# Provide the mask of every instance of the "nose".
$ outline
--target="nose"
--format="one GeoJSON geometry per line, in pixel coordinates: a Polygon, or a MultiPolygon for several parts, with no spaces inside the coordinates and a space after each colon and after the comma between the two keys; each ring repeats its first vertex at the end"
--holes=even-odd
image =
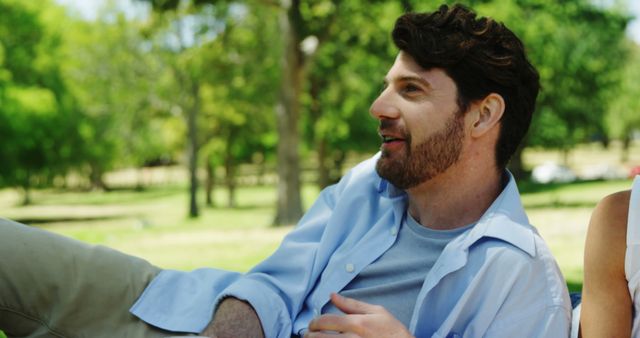
{"type": "Polygon", "coordinates": [[[388,87],[380,94],[372,104],[369,111],[371,116],[375,118],[380,120],[387,119],[394,119],[398,118],[400,114],[399,110],[392,100],[391,95],[391,88],[388,87]]]}

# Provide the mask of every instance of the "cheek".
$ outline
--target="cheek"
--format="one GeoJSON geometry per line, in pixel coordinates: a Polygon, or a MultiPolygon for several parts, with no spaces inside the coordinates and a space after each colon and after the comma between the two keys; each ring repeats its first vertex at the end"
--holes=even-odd
{"type": "Polygon", "coordinates": [[[429,138],[429,136],[437,132],[441,127],[441,121],[434,121],[433,119],[421,118],[417,118],[410,121],[406,121],[407,129],[408,132],[411,136],[415,143],[419,143],[429,138]]]}

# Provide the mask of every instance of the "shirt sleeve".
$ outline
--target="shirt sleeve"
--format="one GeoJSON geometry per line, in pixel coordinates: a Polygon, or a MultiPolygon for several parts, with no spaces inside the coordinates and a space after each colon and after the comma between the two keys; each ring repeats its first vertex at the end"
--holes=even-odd
{"type": "Polygon", "coordinates": [[[154,279],[129,311],[149,324],[170,331],[200,333],[210,322],[216,306],[223,297],[232,296],[249,302],[256,311],[264,328],[266,337],[291,337],[292,317],[296,315],[301,307],[306,295],[314,284],[323,266],[314,259],[334,204],[336,185],[324,189],[320,196],[291,233],[287,235],[276,252],[245,275],[239,273],[209,268],[195,270],[190,272],[170,270],[164,270],[154,279]]]}
{"type": "Polygon", "coordinates": [[[149,324],[171,331],[200,333],[209,323],[218,303],[225,297],[234,297],[249,302],[256,311],[267,337],[290,338],[294,321],[302,308],[307,297],[313,289],[335,251],[351,232],[351,227],[340,226],[347,217],[356,217],[354,203],[360,202],[361,198],[380,193],[381,182],[374,169],[377,155],[353,168],[335,185],[325,188],[291,233],[286,236],[277,250],[269,257],[246,274],[208,268],[187,272],[166,270],[161,272],[150,284],[129,311],[149,324]],[[341,221],[332,226],[334,218],[341,221]],[[342,203],[345,199],[353,203],[342,203]]]}
{"type": "Polygon", "coordinates": [[[434,337],[483,337],[502,338],[513,337],[542,338],[569,337],[571,318],[571,307],[565,283],[549,252],[543,248],[541,242],[536,243],[538,249],[534,257],[522,250],[497,240],[484,240],[471,248],[467,265],[446,282],[442,282],[443,286],[431,293],[430,304],[441,304],[454,303],[453,308],[443,307],[434,314],[428,310],[438,306],[424,307],[420,313],[426,329],[415,332],[419,337],[423,332],[427,337],[435,331],[434,337]],[[456,290],[463,290],[458,300],[451,300],[457,294],[456,290]],[[441,315],[446,319],[439,319],[441,315]]]}
{"type": "Polygon", "coordinates": [[[240,273],[208,268],[189,272],[172,270],[164,270],[154,278],[130,309],[131,313],[145,322],[161,329],[176,332],[200,333],[208,324],[212,318],[215,303],[211,301],[229,285],[240,278],[240,273]]]}
{"type": "Polygon", "coordinates": [[[490,327],[485,336],[490,337],[504,338],[513,337],[525,337],[538,338],[557,337],[566,338],[570,336],[570,329],[571,318],[565,307],[556,305],[557,306],[549,306],[543,309],[523,309],[523,311],[513,314],[513,316],[506,316],[501,320],[496,322],[490,327]]]}
{"type": "Polygon", "coordinates": [[[315,259],[328,221],[332,214],[334,203],[334,187],[329,187],[322,192],[319,198],[301,220],[295,230],[287,235],[275,253],[228,287],[219,295],[216,302],[225,297],[231,296],[249,302],[256,311],[261,321],[266,337],[290,338],[292,332],[293,320],[300,310],[307,295],[313,286],[324,267],[324,263],[315,259]]]}
{"type": "MultiPolygon", "coordinates": [[[[550,253],[546,250],[539,250],[535,259],[518,261],[510,259],[502,260],[502,264],[497,266],[504,267],[509,266],[509,272],[503,273],[503,279],[508,287],[507,297],[504,298],[495,318],[491,322],[484,336],[491,337],[530,337],[535,338],[558,337],[569,338],[571,321],[571,308],[566,285],[550,253]]],[[[543,246],[539,239],[538,246],[543,246]]]]}

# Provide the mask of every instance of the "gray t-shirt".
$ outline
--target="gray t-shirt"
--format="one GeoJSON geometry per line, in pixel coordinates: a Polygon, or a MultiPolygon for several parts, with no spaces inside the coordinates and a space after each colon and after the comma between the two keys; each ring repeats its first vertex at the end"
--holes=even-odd
{"type": "MultiPolygon", "coordinates": [[[[434,230],[421,225],[406,212],[405,216],[396,241],[391,248],[375,261],[363,269],[339,294],[372,304],[381,305],[408,327],[411,319],[417,297],[427,274],[433,266],[444,248],[450,241],[472,227],[476,223],[452,230],[434,230]]],[[[322,309],[322,313],[343,313],[331,303],[327,303],[322,309]]]]}

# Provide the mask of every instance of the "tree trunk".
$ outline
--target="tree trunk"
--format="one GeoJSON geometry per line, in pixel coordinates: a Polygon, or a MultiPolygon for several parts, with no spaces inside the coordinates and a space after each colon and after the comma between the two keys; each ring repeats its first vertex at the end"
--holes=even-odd
{"type": "Polygon", "coordinates": [[[99,165],[94,164],[90,164],[90,169],[89,167],[90,173],[89,172],[90,188],[93,189],[99,189],[104,191],[108,191],[108,188],[103,178],[103,170],[100,169],[99,165]]]}
{"type": "Polygon", "coordinates": [[[345,162],[347,158],[347,152],[340,150],[336,152],[333,158],[333,167],[330,171],[331,175],[329,177],[329,184],[332,184],[336,182],[341,178],[345,162]]]}
{"type": "Polygon", "coordinates": [[[214,189],[216,180],[215,173],[215,169],[212,163],[211,156],[208,156],[206,164],[206,179],[205,183],[206,197],[206,205],[209,207],[215,207],[214,193],[214,189]]]}
{"type": "Polygon", "coordinates": [[[281,57],[282,76],[279,102],[276,107],[277,117],[277,124],[279,139],[277,148],[278,170],[278,186],[277,211],[274,224],[278,225],[295,224],[302,215],[301,190],[299,171],[299,155],[298,151],[299,137],[298,121],[300,112],[299,96],[301,90],[303,69],[302,56],[298,48],[300,40],[295,28],[300,19],[299,6],[299,0],[283,1],[283,8],[280,12],[279,19],[281,31],[284,41],[284,50],[281,57]]]}
{"type": "MultiPolygon", "coordinates": [[[[234,136],[231,136],[227,141],[227,148],[225,156],[225,182],[227,187],[228,193],[228,204],[227,202],[229,208],[236,208],[236,190],[235,169],[236,171],[235,162],[233,156],[231,152],[231,145],[234,136]]],[[[231,135],[236,134],[232,132],[231,135]]]]}
{"type": "Polygon", "coordinates": [[[629,151],[631,143],[630,131],[625,133],[622,142],[624,143],[622,144],[621,161],[623,163],[627,163],[629,158],[629,151]]]}
{"type": "Polygon", "coordinates": [[[138,191],[142,191],[145,189],[146,183],[145,185],[146,175],[146,171],[145,167],[139,167],[136,172],[137,172],[137,180],[135,190],[138,191]]]}
{"type": "Polygon", "coordinates": [[[27,173],[25,180],[22,186],[23,192],[23,196],[22,205],[25,206],[29,205],[32,203],[31,194],[30,179],[30,175],[27,173]]]}
{"type": "Polygon", "coordinates": [[[330,183],[331,178],[330,177],[330,170],[327,166],[327,144],[326,139],[323,137],[317,141],[318,143],[317,157],[318,163],[318,185],[320,189],[327,187],[330,183]]]}
{"type": "Polygon", "coordinates": [[[257,174],[257,186],[261,186],[265,185],[265,177],[267,169],[266,166],[266,158],[262,152],[258,162],[259,163],[256,163],[258,169],[257,174]]]}
{"type": "Polygon", "coordinates": [[[319,78],[311,77],[309,80],[309,93],[311,101],[309,112],[312,127],[310,131],[311,137],[317,148],[316,152],[318,165],[317,170],[317,185],[321,190],[330,184],[330,170],[327,165],[328,147],[327,140],[323,133],[319,133],[317,127],[322,115],[322,111],[319,98],[322,85],[319,78]]]}
{"type": "Polygon", "coordinates": [[[192,90],[191,100],[192,100],[187,114],[188,142],[188,157],[190,182],[189,193],[190,198],[189,207],[189,218],[195,218],[199,216],[199,210],[197,200],[198,181],[197,174],[197,159],[199,147],[197,136],[197,117],[199,110],[199,85],[196,80],[192,80],[191,90],[192,90]]]}

